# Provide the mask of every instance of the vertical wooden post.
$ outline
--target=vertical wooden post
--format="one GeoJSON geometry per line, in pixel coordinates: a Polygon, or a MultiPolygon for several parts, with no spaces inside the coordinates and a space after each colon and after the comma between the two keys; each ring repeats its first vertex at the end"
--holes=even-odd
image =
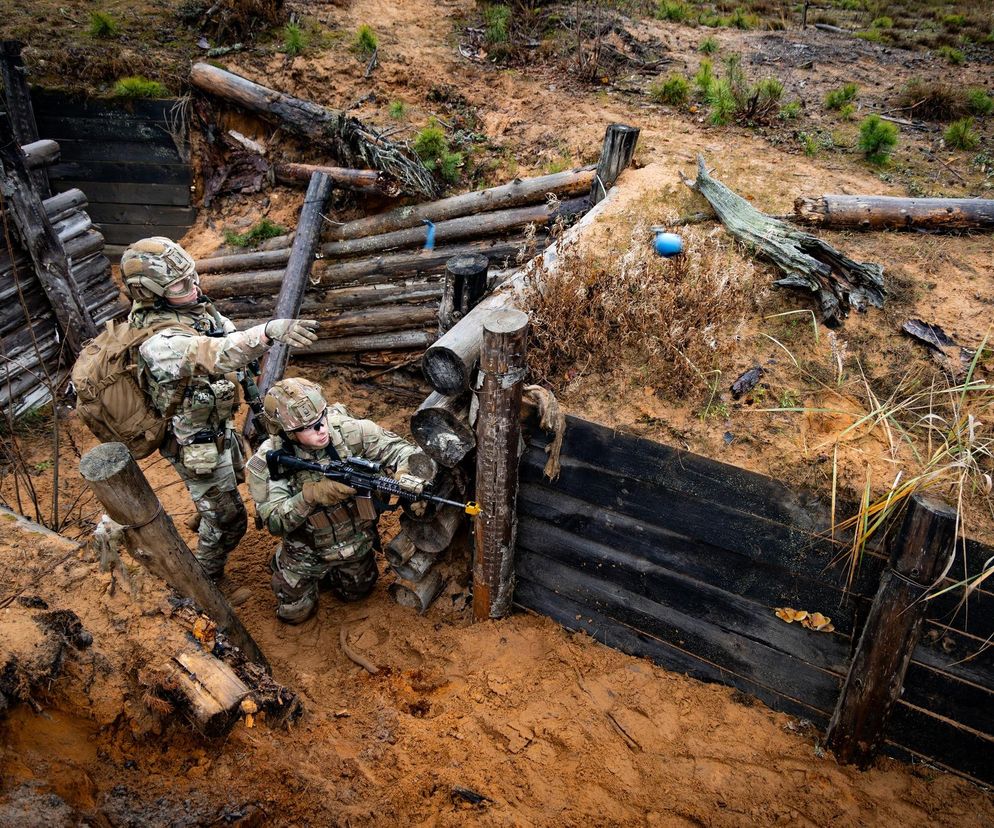
{"type": "Polygon", "coordinates": [[[868,767],[881,743],[889,714],[900,693],[912,653],[920,638],[927,608],[923,597],[943,570],[954,550],[957,512],[943,501],[917,493],[913,498],[898,535],[891,547],[890,565],[883,575],[827,732],[827,743],[840,762],[868,767]]]}
{"type": "Polygon", "coordinates": [[[477,461],[476,496],[483,512],[475,520],[475,547],[473,571],[473,604],[475,621],[502,617],[509,612],[513,593],[513,559],[515,542],[520,430],[519,418],[526,363],[527,314],[514,309],[493,312],[484,323],[481,369],[484,378],[477,421],[477,461]]]}
{"type": "MultiPolygon", "coordinates": [[[[273,318],[297,318],[299,313],[319,242],[324,210],[333,190],[331,178],[323,173],[315,172],[311,177],[299,218],[283,281],[276,303],[273,318]]],[[[271,386],[283,377],[290,355],[289,346],[278,341],[270,349],[265,359],[259,383],[260,394],[264,396],[271,386]]],[[[249,412],[243,433],[251,441],[254,433],[253,414],[249,412]]]]}
{"type": "Polygon", "coordinates": [[[807,16],[809,5],[809,0],[804,0],[802,8],[801,28],[802,30],[806,29],[807,21],[807,16]]]}
{"type": "Polygon", "coordinates": [[[464,254],[451,257],[446,263],[443,294],[439,310],[439,334],[444,333],[469,312],[480,300],[486,294],[489,265],[489,258],[481,254],[464,254]]]}
{"type": "MultiPolygon", "coordinates": [[[[25,145],[38,141],[39,136],[21,54],[24,44],[15,40],[0,41],[0,75],[3,81],[7,112],[11,122],[14,136],[18,144],[25,145]]],[[[29,170],[29,176],[36,193],[42,200],[47,198],[52,194],[46,169],[42,166],[29,170]]]]}
{"type": "Polygon", "coordinates": [[[33,189],[24,164],[23,154],[15,140],[8,119],[0,114],[0,191],[4,205],[9,207],[16,221],[25,247],[30,255],[38,278],[58,321],[68,345],[74,356],[81,351],[83,343],[96,336],[97,330],[72,276],[64,247],[52,225],[42,200],[33,189]]]}
{"type": "Polygon", "coordinates": [[[248,659],[269,669],[268,661],[227,600],[203,569],[179,534],[139,467],[122,443],[104,443],[87,452],[80,461],[80,472],[112,520],[125,526],[125,537],[130,553],[151,572],[164,580],[183,595],[192,599],[222,628],[248,659]]]}
{"type": "Polygon", "coordinates": [[[590,197],[591,206],[596,204],[604,198],[622,171],[628,167],[631,162],[640,133],[639,128],[621,124],[611,124],[606,131],[602,151],[591,188],[590,197]]]}

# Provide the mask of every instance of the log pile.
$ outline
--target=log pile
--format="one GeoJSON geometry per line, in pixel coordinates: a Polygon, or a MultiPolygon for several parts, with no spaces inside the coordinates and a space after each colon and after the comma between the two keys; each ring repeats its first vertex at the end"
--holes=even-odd
{"type": "MultiPolygon", "coordinates": [[[[96,331],[105,321],[115,318],[128,310],[111,275],[110,262],[104,254],[104,239],[86,213],[87,197],[77,188],[41,200],[26,179],[19,179],[14,164],[7,158],[1,175],[5,193],[17,192],[22,198],[40,205],[53,232],[55,251],[64,257],[72,295],[78,297],[81,320],[67,322],[51,291],[52,271],[40,273],[35,252],[30,252],[24,241],[41,234],[34,228],[23,227],[26,213],[5,194],[0,243],[0,406],[11,409],[15,416],[48,400],[66,372],[70,355],[64,352],[96,331]]],[[[22,147],[24,169],[42,170],[59,159],[58,145],[51,141],[40,141],[22,147]]]]}

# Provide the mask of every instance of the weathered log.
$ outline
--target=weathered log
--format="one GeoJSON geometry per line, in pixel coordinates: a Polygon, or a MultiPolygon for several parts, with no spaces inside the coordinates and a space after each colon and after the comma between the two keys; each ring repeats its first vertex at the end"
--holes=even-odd
{"type": "Polygon", "coordinates": [[[994,199],[942,198],[908,198],[868,195],[845,195],[827,194],[819,197],[795,199],[794,206],[795,219],[808,224],[833,228],[884,229],[921,229],[944,230],[984,229],[994,227],[994,199]]]}
{"type": "MultiPolygon", "coordinates": [[[[21,54],[24,44],[16,40],[0,41],[0,76],[3,82],[6,117],[9,122],[14,140],[21,145],[29,145],[38,140],[39,136],[24,65],[21,54]]],[[[39,198],[46,199],[51,193],[50,184],[47,172],[43,167],[32,169],[28,174],[31,185],[39,198]]]]}
{"type": "Polygon", "coordinates": [[[215,583],[208,578],[204,570],[177,531],[139,467],[122,443],[105,443],[87,452],[80,461],[80,472],[111,519],[125,527],[125,539],[133,556],[154,574],[162,578],[171,586],[192,599],[222,628],[249,659],[268,668],[268,664],[260,649],[215,583]]]}
{"type": "Polygon", "coordinates": [[[613,198],[610,190],[608,197],[602,200],[542,253],[541,259],[536,258],[517,270],[491,295],[485,298],[468,314],[426,351],[422,364],[424,375],[433,388],[443,395],[451,396],[460,394],[469,388],[471,374],[479,357],[483,336],[483,322],[491,313],[511,303],[530,277],[534,276],[540,263],[547,270],[558,266],[558,250],[574,242],[588,225],[595,222],[613,198]]]}
{"type": "Polygon", "coordinates": [[[249,689],[228,665],[208,653],[192,647],[172,657],[176,668],[172,674],[186,703],[184,711],[198,731],[207,736],[218,736],[227,732],[240,715],[240,704],[249,693],[249,689]]]}
{"type": "Polygon", "coordinates": [[[32,260],[36,274],[53,308],[69,347],[74,355],[79,353],[85,341],[96,336],[97,330],[83,303],[69,269],[67,253],[51,224],[41,199],[29,180],[20,151],[7,120],[0,117],[0,183],[6,200],[15,216],[22,240],[32,260]]]}
{"type": "MultiPolygon", "coordinates": [[[[313,173],[301,211],[283,282],[276,303],[273,317],[279,319],[298,318],[302,301],[319,239],[325,206],[332,193],[332,184],[330,179],[322,173],[313,173]]],[[[290,347],[282,342],[275,342],[266,355],[259,383],[259,393],[264,396],[274,383],[282,379],[290,356],[290,347]]],[[[253,413],[249,412],[243,431],[246,439],[254,438],[256,431],[253,421],[253,413]]]]}
{"type": "Polygon", "coordinates": [[[330,110],[305,100],[281,93],[206,63],[197,63],[191,68],[190,81],[194,87],[237,104],[250,111],[276,119],[283,128],[329,149],[341,161],[351,166],[375,168],[395,180],[407,192],[433,198],[438,190],[434,179],[419,159],[344,112],[330,110]]]}
{"type": "Polygon", "coordinates": [[[473,570],[473,612],[475,621],[503,617],[510,611],[514,585],[513,562],[515,544],[521,399],[526,368],[527,314],[512,308],[492,313],[484,322],[484,339],[480,362],[483,378],[477,424],[476,498],[484,511],[476,518],[473,570]]]}
{"type": "Polygon", "coordinates": [[[397,576],[402,579],[413,582],[419,582],[427,575],[436,561],[436,555],[422,551],[418,551],[413,555],[407,561],[394,568],[397,576]]]}
{"type": "Polygon", "coordinates": [[[301,357],[314,355],[359,353],[369,351],[422,350],[431,344],[436,338],[433,331],[417,329],[418,330],[402,330],[377,334],[320,339],[305,350],[298,352],[301,357]]]}
{"type": "Polygon", "coordinates": [[[853,261],[817,237],[800,231],[784,222],[763,214],[708,173],[703,157],[698,155],[698,177],[694,182],[684,178],[684,182],[707,199],[728,231],[758,256],[771,262],[783,275],[775,285],[805,289],[816,294],[823,320],[828,325],[840,325],[852,307],[861,312],[869,305],[882,307],[886,293],[883,278],[883,267],[874,263],[853,261]]]}
{"type": "Polygon", "coordinates": [[[638,128],[622,124],[610,124],[606,130],[601,154],[589,195],[591,205],[597,204],[614,185],[620,173],[630,165],[640,133],[638,128]]]}
{"type": "Polygon", "coordinates": [[[448,468],[458,465],[476,446],[475,433],[468,421],[469,397],[448,397],[434,391],[421,405],[411,418],[411,431],[415,440],[433,460],[448,468]]]}
{"type": "Polygon", "coordinates": [[[383,175],[375,170],[362,170],[339,167],[286,162],[274,165],[272,169],[276,181],[282,184],[297,185],[308,182],[313,173],[320,172],[328,177],[336,187],[357,192],[392,197],[398,195],[398,189],[395,184],[385,179],[383,175]]]}
{"type": "Polygon", "coordinates": [[[955,552],[957,511],[943,502],[924,494],[915,494],[891,550],[889,568],[883,575],[864,627],[827,732],[827,743],[839,761],[868,767],[884,738],[887,720],[900,694],[912,654],[919,641],[927,612],[926,595],[943,572],[955,552]]]}
{"type": "Polygon", "coordinates": [[[56,163],[59,159],[60,153],[60,147],[56,141],[49,139],[42,139],[21,146],[25,161],[26,168],[30,171],[34,171],[56,163]]]}
{"type": "Polygon", "coordinates": [[[431,604],[439,595],[444,585],[444,577],[438,569],[432,569],[426,577],[416,583],[397,579],[387,589],[396,602],[402,606],[412,608],[422,615],[426,613],[431,604]]]}
{"type": "Polygon", "coordinates": [[[443,506],[430,520],[423,520],[415,519],[406,514],[401,517],[400,521],[403,531],[419,551],[433,555],[438,555],[449,547],[463,521],[464,512],[455,507],[443,506]]]}
{"type": "Polygon", "coordinates": [[[444,290],[439,309],[439,332],[444,333],[475,306],[486,293],[488,286],[489,259],[479,253],[452,257],[446,264],[444,279],[444,290]]]}
{"type": "MultiPolygon", "coordinates": [[[[441,222],[434,226],[435,244],[466,239],[473,239],[517,229],[533,224],[543,227],[550,226],[558,217],[568,217],[584,213],[589,205],[584,197],[555,205],[543,204],[473,215],[441,222]]],[[[428,228],[418,227],[362,238],[325,243],[321,248],[322,256],[341,258],[364,255],[395,249],[424,245],[428,228]]]]}
{"type": "Polygon", "coordinates": [[[385,551],[385,556],[389,565],[394,568],[401,566],[413,557],[418,550],[405,532],[402,530],[387,544],[385,551]]]}
{"type": "MultiPolygon", "coordinates": [[[[325,316],[320,321],[318,332],[320,338],[325,339],[366,334],[383,333],[412,329],[418,326],[433,328],[436,322],[436,308],[435,304],[421,305],[408,305],[389,305],[366,309],[348,311],[332,316],[325,316]]],[[[245,319],[240,324],[245,328],[264,323],[265,318],[245,319]]]]}
{"type": "Polygon", "coordinates": [[[568,171],[526,179],[519,179],[506,184],[487,189],[455,196],[432,202],[400,207],[387,212],[354,220],[332,228],[325,234],[329,240],[348,240],[383,234],[404,229],[421,227],[423,220],[439,222],[471,215],[517,207],[542,201],[549,195],[560,197],[573,197],[588,193],[593,177],[593,165],[568,171]]]}
{"type": "Polygon", "coordinates": [[[274,270],[251,271],[236,273],[210,273],[200,278],[201,289],[205,295],[215,300],[235,296],[253,296],[274,295],[281,287],[286,274],[284,269],[274,270]]]}

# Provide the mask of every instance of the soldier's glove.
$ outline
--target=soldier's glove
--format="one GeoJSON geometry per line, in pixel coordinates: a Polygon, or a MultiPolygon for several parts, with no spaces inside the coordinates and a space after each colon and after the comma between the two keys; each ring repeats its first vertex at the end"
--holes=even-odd
{"type": "Polygon", "coordinates": [[[317,329],[319,324],[317,320],[285,319],[275,319],[265,323],[264,334],[270,339],[284,343],[292,347],[305,347],[318,340],[317,329]]]}
{"type": "Polygon", "coordinates": [[[312,506],[321,505],[334,506],[348,499],[356,494],[356,490],[341,482],[325,478],[318,481],[304,482],[302,489],[302,493],[305,503],[312,506]]]}

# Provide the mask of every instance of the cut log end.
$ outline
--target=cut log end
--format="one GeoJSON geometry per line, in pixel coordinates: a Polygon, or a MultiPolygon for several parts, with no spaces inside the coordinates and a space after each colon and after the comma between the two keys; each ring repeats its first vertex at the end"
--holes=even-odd
{"type": "Polygon", "coordinates": [[[89,482],[100,482],[108,479],[122,472],[132,460],[132,456],[124,444],[117,442],[100,444],[86,453],[80,461],[79,468],[81,476],[89,482]]]}
{"type": "Polygon", "coordinates": [[[519,332],[528,325],[528,314],[516,309],[503,309],[493,313],[484,322],[485,331],[496,334],[511,334],[519,332]]]}
{"type": "Polygon", "coordinates": [[[436,344],[423,357],[422,366],[425,376],[431,386],[440,393],[449,396],[456,395],[468,388],[470,383],[470,372],[460,356],[455,352],[436,344]]]}

